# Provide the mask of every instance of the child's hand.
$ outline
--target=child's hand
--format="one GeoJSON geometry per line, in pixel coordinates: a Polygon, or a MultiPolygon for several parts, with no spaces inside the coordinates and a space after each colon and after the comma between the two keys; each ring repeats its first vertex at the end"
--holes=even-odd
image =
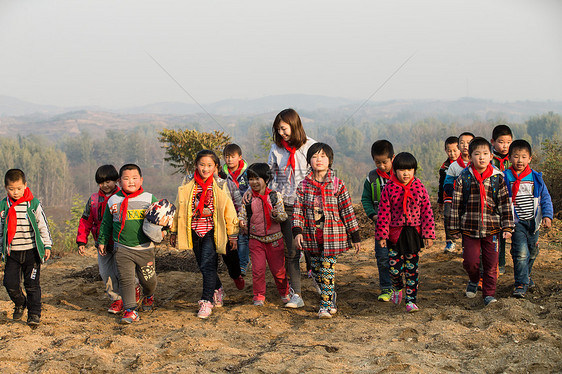
{"type": "Polygon", "coordinates": [[[506,239],[510,239],[512,237],[512,233],[510,232],[503,232],[503,238],[506,239]]]}
{"type": "Polygon", "coordinates": [[[45,249],[45,252],[44,261],[46,261],[50,258],[51,254],[51,250],[49,249],[45,249]]]}
{"type": "Polygon", "coordinates": [[[84,245],[80,245],[78,248],[78,253],[83,256],[85,253],[85,247],[84,245]]]}
{"type": "Polygon", "coordinates": [[[294,239],[295,245],[300,251],[302,248],[302,244],[304,240],[302,234],[298,234],[294,239]]]}
{"type": "Polygon", "coordinates": [[[433,243],[433,239],[424,239],[424,246],[425,248],[429,248],[432,247],[433,243]]]}
{"type": "Polygon", "coordinates": [[[98,247],[98,252],[100,256],[105,256],[106,254],[105,245],[101,244],[99,244],[98,247]]]}
{"type": "Polygon", "coordinates": [[[174,247],[176,246],[177,238],[177,233],[171,233],[169,237],[169,240],[170,246],[174,247]]]}
{"type": "Polygon", "coordinates": [[[355,254],[358,254],[359,250],[360,252],[361,247],[360,242],[356,242],[358,243],[353,243],[353,247],[355,250],[355,254]]]}
{"type": "Polygon", "coordinates": [[[552,223],[552,220],[548,217],[544,217],[542,220],[542,225],[546,228],[550,228],[552,223]]]}
{"type": "Polygon", "coordinates": [[[251,202],[251,198],[252,194],[251,189],[248,189],[244,194],[242,198],[242,204],[244,204],[245,205],[250,203],[251,202]]]}
{"type": "Polygon", "coordinates": [[[229,237],[229,240],[231,247],[232,250],[237,250],[237,244],[238,238],[236,237],[229,237]]]}
{"type": "Polygon", "coordinates": [[[246,221],[240,220],[239,221],[239,225],[240,229],[245,229],[246,227],[246,221]]]}
{"type": "Polygon", "coordinates": [[[377,221],[378,217],[379,216],[375,214],[375,215],[372,216],[372,220],[375,224],[377,221]]]}
{"type": "Polygon", "coordinates": [[[387,246],[387,241],[383,239],[384,240],[380,240],[379,243],[379,244],[382,248],[386,248],[387,246]]]}

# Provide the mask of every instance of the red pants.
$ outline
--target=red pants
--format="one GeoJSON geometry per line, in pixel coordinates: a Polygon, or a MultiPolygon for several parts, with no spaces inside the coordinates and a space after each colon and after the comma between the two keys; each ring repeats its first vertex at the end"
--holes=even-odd
{"type": "Polygon", "coordinates": [[[280,239],[271,243],[263,243],[258,240],[251,238],[249,241],[249,246],[252,264],[253,292],[254,296],[254,300],[265,300],[266,284],[265,275],[267,264],[273,276],[280,296],[286,296],[289,292],[289,286],[286,275],[285,266],[285,257],[283,239],[280,239]]]}
{"type": "Polygon", "coordinates": [[[463,250],[463,265],[469,276],[470,281],[478,284],[480,276],[480,254],[482,254],[483,275],[482,278],[482,293],[483,297],[495,295],[497,276],[498,257],[497,246],[497,236],[495,235],[482,238],[473,238],[466,235],[462,235],[463,250]]]}

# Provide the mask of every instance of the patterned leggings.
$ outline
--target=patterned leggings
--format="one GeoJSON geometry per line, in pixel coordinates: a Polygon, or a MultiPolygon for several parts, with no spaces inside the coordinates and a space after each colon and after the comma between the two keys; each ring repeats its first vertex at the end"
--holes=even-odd
{"type": "Polygon", "coordinates": [[[335,286],[335,267],[337,260],[337,256],[325,256],[312,254],[310,258],[312,270],[316,281],[320,288],[321,294],[320,308],[330,309],[332,303],[335,286]]]}
{"type": "Polygon", "coordinates": [[[397,290],[404,288],[403,277],[403,272],[406,280],[406,288],[405,298],[406,302],[416,302],[419,275],[418,268],[418,264],[419,258],[418,254],[409,254],[399,255],[395,248],[389,248],[389,257],[390,271],[393,287],[397,290]]]}

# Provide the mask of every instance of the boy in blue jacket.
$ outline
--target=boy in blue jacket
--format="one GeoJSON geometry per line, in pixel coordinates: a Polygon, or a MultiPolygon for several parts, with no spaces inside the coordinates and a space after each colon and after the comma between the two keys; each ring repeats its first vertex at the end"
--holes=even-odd
{"type": "Polygon", "coordinates": [[[532,152],[530,144],[524,140],[516,140],[509,146],[509,160],[513,166],[503,172],[506,182],[514,215],[515,229],[513,233],[511,251],[514,267],[515,287],[512,295],[517,298],[524,298],[528,289],[534,286],[531,276],[532,267],[539,251],[537,244],[541,223],[546,228],[550,228],[553,215],[553,207],[550,195],[542,177],[542,174],[531,169],[529,165],[532,158],[532,152]]]}

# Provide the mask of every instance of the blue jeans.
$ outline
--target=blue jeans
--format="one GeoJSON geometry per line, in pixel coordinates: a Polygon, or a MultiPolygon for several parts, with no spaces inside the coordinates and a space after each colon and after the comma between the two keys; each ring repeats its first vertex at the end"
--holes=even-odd
{"type": "Polygon", "coordinates": [[[537,244],[539,232],[535,230],[535,220],[517,221],[512,237],[511,253],[514,265],[514,270],[515,286],[524,285],[528,287],[533,264],[538,254],[539,250],[537,244]]]}
{"type": "Polygon", "coordinates": [[[391,276],[390,276],[389,253],[388,247],[381,247],[378,240],[375,240],[375,255],[377,263],[379,274],[379,284],[381,289],[388,289],[392,288],[391,276]]]}
{"type": "Polygon", "coordinates": [[[193,249],[197,262],[198,266],[203,277],[203,289],[201,299],[202,300],[213,302],[213,297],[215,290],[221,288],[222,284],[218,275],[218,255],[216,252],[216,247],[214,241],[214,230],[209,231],[204,237],[199,237],[193,229],[192,232],[193,249]]]}
{"type": "Polygon", "coordinates": [[[241,233],[238,237],[238,253],[240,265],[240,268],[245,271],[247,270],[247,267],[249,263],[249,239],[247,235],[242,235],[241,233]]]}

